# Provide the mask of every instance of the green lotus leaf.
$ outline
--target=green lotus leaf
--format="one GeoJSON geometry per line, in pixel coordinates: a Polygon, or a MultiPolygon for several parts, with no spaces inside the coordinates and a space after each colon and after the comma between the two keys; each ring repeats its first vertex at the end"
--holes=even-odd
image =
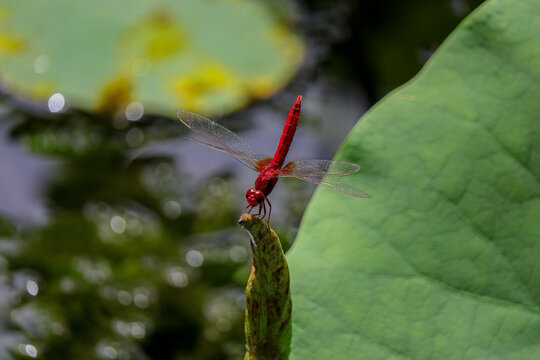
{"type": "Polygon", "coordinates": [[[293,335],[291,359],[479,359],[540,359],[540,36],[540,4],[536,1],[491,0],[487,2],[462,23],[434,55],[417,77],[388,96],[371,110],[354,130],[339,152],[338,158],[363,165],[362,173],[345,180],[371,194],[373,199],[359,199],[322,189],[315,194],[304,219],[296,242],[289,254],[293,310],[293,335]]]}

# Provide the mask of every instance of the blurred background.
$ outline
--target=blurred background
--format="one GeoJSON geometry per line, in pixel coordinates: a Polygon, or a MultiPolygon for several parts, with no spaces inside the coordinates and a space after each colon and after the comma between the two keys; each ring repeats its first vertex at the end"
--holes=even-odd
{"type": "MultiPolygon", "coordinates": [[[[301,123],[288,159],[331,158],[362,114],[387,93],[413,77],[458,23],[481,2],[476,0],[292,1],[235,0],[85,1],[51,0],[45,2],[1,1],[0,10],[0,359],[158,359],[162,360],[241,359],[244,351],[243,325],[244,289],[250,269],[249,237],[236,224],[245,204],[244,191],[253,184],[256,174],[230,157],[186,140],[187,130],[175,118],[176,110],[184,108],[215,119],[240,135],[259,152],[273,154],[287,115],[298,94],[304,94],[301,123]]],[[[314,189],[311,185],[282,179],[272,194],[272,223],[287,250],[293,243],[303,212],[314,189]]]]}

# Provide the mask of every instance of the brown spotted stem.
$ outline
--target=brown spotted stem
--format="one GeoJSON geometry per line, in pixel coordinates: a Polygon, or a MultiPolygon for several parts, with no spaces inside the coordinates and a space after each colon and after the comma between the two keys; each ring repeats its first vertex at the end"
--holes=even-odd
{"type": "Polygon", "coordinates": [[[275,233],[265,222],[254,216],[245,213],[238,222],[249,232],[253,260],[251,273],[246,288],[246,312],[245,317],[246,347],[247,349],[244,360],[285,360],[289,357],[291,337],[291,301],[289,283],[289,269],[279,239],[275,233]]]}

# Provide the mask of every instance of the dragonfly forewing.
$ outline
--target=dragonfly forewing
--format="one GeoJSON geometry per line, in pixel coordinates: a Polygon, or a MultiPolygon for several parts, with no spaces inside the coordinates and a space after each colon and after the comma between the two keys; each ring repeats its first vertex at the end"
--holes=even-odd
{"type": "Polygon", "coordinates": [[[179,120],[191,130],[211,143],[210,144],[194,139],[190,140],[213,149],[232,155],[245,165],[257,171],[259,166],[259,161],[269,158],[269,156],[254,152],[249,145],[244,142],[241,138],[231,131],[211,120],[197,114],[184,110],[180,110],[177,114],[179,120]]]}

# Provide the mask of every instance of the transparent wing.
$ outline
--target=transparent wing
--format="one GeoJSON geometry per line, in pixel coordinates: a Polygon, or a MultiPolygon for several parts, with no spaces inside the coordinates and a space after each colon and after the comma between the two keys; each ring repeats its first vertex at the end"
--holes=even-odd
{"type": "Polygon", "coordinates": [[[258,172],[271,163],[272,159],[273,158],[263,154],[250,153],[246,153],[239,151],[234,152],[230,150],[220,147],[216,145],[206,143],[195,139],[189,138],[189,140],[209,148],[231,155],[246,166],[258,172]]]}
{"type": "Polygon", "coordinates": [[[331,177],[349,175],[359,170],[360,166],[356,164],[342,161],[322,160],[302,160],[298,161],[290,162],[279,171],[279,176],[284,177],[316,177],[333,176],[331,177]]]}
{"type": "Polygon", "coordinates": [[[325,177],[323,178],[315,176],[306,176],[300,177],[299,175],[298,179],[309,182],[317,184],[333,190],[353,196],[363,198],[371,198],[371,196],[360,190],[342,181],[337,177],[325,177]]]}
{"type": "Polygon", "coordinates": [[[254,152],[241,138],[231,131],[211,120],[197,114],[184,110],[180,110],[177,114],[179,120],[192,131],[209,141],[211,144],[192,139],[191,140],[205,146],[228,154],[233,156],[245,165],[256,171],[260,170],[262,161],[272,157],[254,152]]]}

